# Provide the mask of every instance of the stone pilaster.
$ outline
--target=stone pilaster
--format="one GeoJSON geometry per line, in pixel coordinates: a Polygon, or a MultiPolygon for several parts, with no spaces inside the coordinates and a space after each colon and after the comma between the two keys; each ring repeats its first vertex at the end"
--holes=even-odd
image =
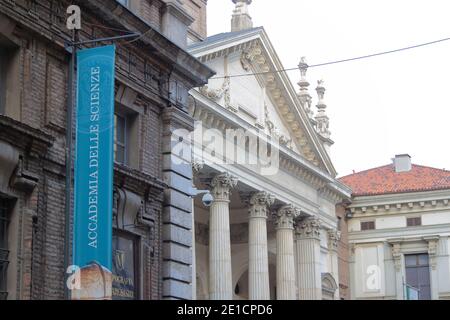
{"type": "MultiPolygon", "coordinates": [[[[338,264],[339,266],[338,257],[338,244],[341,236],[340,232],[334,229],[330,230],[328,230],[328,245],[330,264],[331,269],[330,272],[338,285],[339,287],[339,275],[338,264]]],[[[338,288],[335,293],[335,299],[339,301],[339,288],[338,288]]]]}
{"type": "Polygon", "coordinates": [[[193,203],[190,195],[193,182],[190,152],[191,148],[190,142],[182,133],[191,131],[193,127],[193,119],[187,114],[178,108],[174,107],[167,107],[162,114],[163,124],[162,146],[163,150],[163,177],[168,186],[164,193],[164,206],[162,223],[163,256],[162,269],[163,287],[162,298],[170,300],[192,300],[193,264],[193,203]],[[181,143],[184,153],[174,151],[181,143]],[[179,141],[183,137],[183,142],[179,141]]]}
{"type": "Polygon", "coordinates": [[[439,291],[438,262],[438,255],[439,236],[434,237],[428,237],[424,239],[428,242],[428,250],[430,270],[430,279],[431,299],[434,300],[439,300],[439,291]]]}
{"type": "Polygon", "coordinates": [[[276,267],[277,287],[277,300],[296,300],[296,295],[295,271],[294,250],[294,241],[293,237],[294,225],[294,220],[299,214],[299,210],[291,205],[285,205],[275,214],[276,233],[277,263],[276,267]]]}
{"type": "Polygon", "coordinates": [[[268,259],[267,234],[267,227],[268,207],[274,203],[274,197],[266,192],[261,192],[253,195],[250,200],[249,219],[249,300],[270,300],[269,272],[268,259]]]}
{"type": "Polygon", "coordinates": [[[392,253],[394,261],[395,270],[396,278],[396,292],[397,300],[403,300],[404,298],[404,281],[402,269],[403,269],[403,255],[401,251],[401,243],[399,242],[397,243],[393,243],[392,246],[392,253]]]}
{"type": "Polygon", "coordinates": [[[296,226],[296,243],[297,265],[297,284],[299,292],[299,300],[322,300],[322,294],[321,273],[320,264],[320,221],[314,217],[310,217],[298,222],[296,226]]]}
{"type": "Polygon", "coordinates": [[[231,253],[230,234],[229,204],[230,200],[231,189],[237,185],[237,179],[227,173],[223,173],[214,177],[211,183],[214,200],[210,208],[209,259],[209,291],[211,300],[231,300],[233,296],[232,285],[231,253]]]}

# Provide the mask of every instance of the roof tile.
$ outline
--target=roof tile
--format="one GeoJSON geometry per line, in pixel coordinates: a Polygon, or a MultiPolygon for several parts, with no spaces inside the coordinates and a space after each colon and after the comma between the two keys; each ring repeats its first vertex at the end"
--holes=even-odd
{"type": "Polygon", "coordinates": [[[339,178],[340,181],[350,187],[353,191],[353,196],[379,195],[384,194],[404,193],[448,189],[450,189],[450,171],[423,166],[413,164],[411,171],[407,172],[396,173],[393,164],[371,169],[339,178]]]}

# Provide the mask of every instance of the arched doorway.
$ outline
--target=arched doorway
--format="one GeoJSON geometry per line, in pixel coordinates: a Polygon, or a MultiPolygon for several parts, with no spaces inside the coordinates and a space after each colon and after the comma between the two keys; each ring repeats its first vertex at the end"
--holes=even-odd
{"type": "Polygon", "coordinates": [[[322,300],[334,300],[335,298],[336,291],[338,288],[337,284],[333,276],[329,273],[323,273],[322,276],[322,300]]]}

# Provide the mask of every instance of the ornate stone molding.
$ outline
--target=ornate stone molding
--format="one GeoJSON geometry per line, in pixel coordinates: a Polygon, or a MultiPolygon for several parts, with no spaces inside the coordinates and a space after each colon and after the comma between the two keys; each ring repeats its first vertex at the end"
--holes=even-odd
{"type": "Polygon", "coordinates": [[[192,165],[193,174],[196,175],[202,170],[204,166],[204,162],[198,159],[194,159],[194,160],[191,165],[192,165]]]}
{"type": "Polygon", "coordinates": [[[397,272],[400,272],[402,268],[402,259],[401,244],[399,243],[394,243],[392,246],[392,253],[394,261],[395,268],[397,272]]]}
{"type": "Polygon", "coordinates": [[[267,192],[263,191],[264,192],[260,192],[253,194],[253,195],[250,199],[249,203],[250,205],[249,214],[251,218],[267,218],[268,211],[268,207],[272,205],[275,201],[275,197],[267,192]]]}
{"type": "Polygon", "coordinates": [[[335,229],[330,229],[332,230],[328,230],[328,247],[330,250],[337,251],[338,247],[338,243],[340,240],[341,236],[341,232],[335,229]]]}
{"type": "Polygon", "coordinates": [[[271,136],[275,139],[278,140],[281,145],[285,146],[290,149],[292,149],[292,138],[286,136],[281,134],[280,130],[278,129],[270,119],[270,116],[267,104],[264,105],[265,109],[265,124],[267,127],[271,136]]]}
{"type": "Polygon", "coordinates": [[[300,210],[291,204],[282,207],[276,212],[273,215],[275,225],[277,229],[294,229],[294,221],[300,214],[300,210]]]}
{"type": "Polygon", "coordinates": [[[200,88],[199,90],[201,94],[202,94],[209,99],[215,102],[219,102],[223,97],[224,101],[224,107],[232,111],[237,111],[237,109],[231,105],[230,79],[229,77],[225,77],[222,85],[221,88],[217,89],[211,89],[206,85],[200,88]]]}
{"type": "Polygon", "coordinates": [[[296,238],[299,239],[315,239],[320,240],[320,231],[321,225],[320,220],[316,217],[309,217],[304,219],[297,222],[296,225],[296,238]]]}
{"type": "Polygon", "coordinates": [[[242,52],[240,61],[241,61],[242,68],[246,71],[251,71],[251,66],[253,62],[257,62],[259,64],[265,64],[266,60],[262,54],[262,48],[258,45],[256,45],[242,52]]]}
{"type": "Polygon", "coordinates": [[[426,239],[428,242],[428,249],[430,268],[431,266],[432,270],[436,270],[437,266],[437,262],[438,248],[439,239],[438,237],[435,237],[430,239],[426,239]]]}
{"type": "Polygon", "coordinates": [[[227,173],[223,173],[217,175],[213,178],[211,183],[212,191],[215,201],[228,201],[231,194],[231,189],[236,187],[238,180],[237,178],[227,173]]]}
{"type": "Polygon", "coordinates": [[[381,204],[366,206],[355,206],[350,209],[353,214],[364,214],[385,213],[389,213],[398,214],[399,211],[404,212],[423,212],[424,209],[434,209],[448,207],[450,199],[436,199],[438,200],[416,201],[406,201],[394,203],[386,204],[381,204]]]}

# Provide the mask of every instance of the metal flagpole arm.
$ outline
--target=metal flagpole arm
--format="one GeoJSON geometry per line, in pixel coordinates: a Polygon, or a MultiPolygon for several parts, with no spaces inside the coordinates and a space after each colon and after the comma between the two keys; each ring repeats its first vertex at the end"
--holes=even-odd
{"type": "Polygon", "coordinates": [[[89,40],[82,41],[76,42],[71,42],[66,45],[69,47],[73,47],[81,45],[88,44],[103,42],[119,40],[128,38],[139,37],[143,34],[139,33],[132,33],[130,34],[129,34],[118,36],[101,38],[89,40]]]}

